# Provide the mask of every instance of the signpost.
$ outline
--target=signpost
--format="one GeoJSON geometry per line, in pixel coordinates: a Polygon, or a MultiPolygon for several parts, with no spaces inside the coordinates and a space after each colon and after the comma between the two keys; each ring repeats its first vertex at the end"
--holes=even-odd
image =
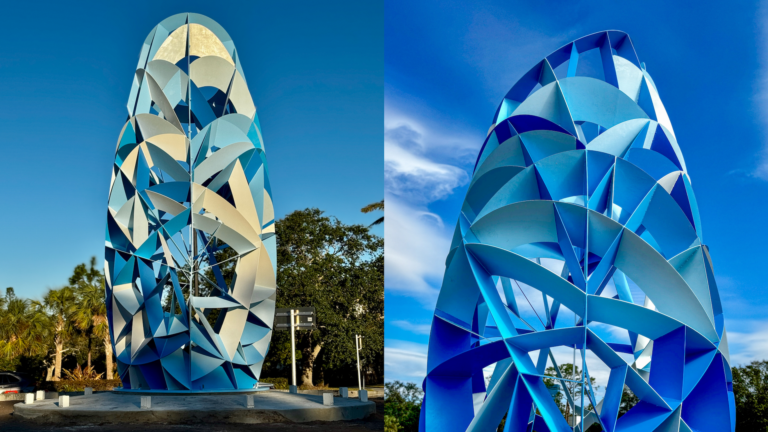
{"type": "Polygon", "coordinates": [[[356,334],[355,336],[356,352],[357,360],[358,382],[359,390],[362,390],[361,376],[360,359],[359,353],[362,348],[362,338],[364,338],[360,335],[356,334]]]}
{"type": "Polygon", "coordinates": [[[290,329],[291,333],[292,363],[292,388],[296,387],[295,333],[296,330],[312,330],[317,327],[316,312],[314,307],[296,307],[292,308],[277,308],[275,311],[275,316],[274,331],[286,331],[290,329]]]}

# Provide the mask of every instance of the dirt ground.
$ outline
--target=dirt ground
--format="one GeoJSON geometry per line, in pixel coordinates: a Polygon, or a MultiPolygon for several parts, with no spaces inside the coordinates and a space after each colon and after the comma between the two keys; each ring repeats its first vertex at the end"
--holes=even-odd
{"type": "Polygon", "coordinates": [[[337,422],[324,422],[272,424],[212,424],[208,423],[193,425],[170,425],[108,424],[102,425],[96,424],[80,426],[41,425],[23,421],[13,416],[13,405],[23,401],[0,401],[0,431],[7,432],[38,432],[47,431],[97,432],[108,431],[125,432],[129,431],[150,429],[154,432],[247,432],[254,431],[258,432],[281,431],[330,432],[334,431],[353,432],[384,431],[383,398],[371,398],[376,404],[376,414],[368,418],[360,420],[337,422]]]}

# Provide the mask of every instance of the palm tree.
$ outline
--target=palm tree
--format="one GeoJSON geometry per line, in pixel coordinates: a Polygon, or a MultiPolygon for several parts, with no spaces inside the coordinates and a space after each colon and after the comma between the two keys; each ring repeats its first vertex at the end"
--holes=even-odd
{"type": "Polygon", "coordinates": [[[96,257],[91,257],[90,266],[86,268],[85,264],[78,265],[69,280],[69,284],[74,288],[77,299],[77,306],[74,312],[73,318],[78,329],[84,332],[88,340],[88,368],[91,368],[91,338],[96,336],[104,345],[104,353],[107,359],[107,379],[112,379],[112,342],[109,335],[109,324],[107,320],[107,306],[104,302],[104,274],[96,268],[96,257]]]}
{"type": "Polygon", "coordinates": [[[54,334],[53,334],[55,349],[55,370],[53,378],[54,381],[59,381],[61,377],[62,354],[63,354],[65,340],[68,338],[72,331],[73,318],[72,316],[75,309],[76,298],[73,291],[70,287],[64,287],[56,290],[50,289],[44,297],[41,305],[51,313],[51,319],[53,322],[54,334]]]}
{"type": "Polygon", "coordinates": [[[49,329],[51,324],[46,313],[34,303],[26,299],[17,298],[13,293],[12,289],[8,289],[5,297],[0,297],[0,355],[8,358],[23,355],[33,355],[47,352],[50,334],[49,329]]]}
{"type": "MultiPolygon", "coordinates": [[[[384,200],[370,204],[362,208],[361,211],[363,213],[369,213],[375,211],[384,211],[384,200]]],[[[384,223],[384,216],[382,216],[372,223],[369,227],[375,226],[384,223]]]]}
{"type": "Polygon", "coordinates": [[[112,379],[112,346],[110,338],[105,299],[104,277],[101,271],[96,268],[96,257],[91,257],[89,268],[84,264],[78,264],[69,280],[70,285],[74,288],[77,299],[77,304],[73,314],[74,322],[77,328],[84,332],[88,341],[88,354],[87,367],[91,369],[92,353],[91,341],[94,336],[104,343],[107,370],[106,379],[112,379]]]}

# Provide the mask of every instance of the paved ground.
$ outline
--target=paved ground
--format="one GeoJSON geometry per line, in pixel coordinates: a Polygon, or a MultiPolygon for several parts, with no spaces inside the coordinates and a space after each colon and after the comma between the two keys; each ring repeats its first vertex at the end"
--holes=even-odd
{"type": "Polygon", "coordinates": [[[371,398],[376,404],[376,414],[365,419],[350,421],[328,422],[291,423],[249,424],[213,424],[209,423],[196,425],[137,425],[133,424],[73,426],[40,425],[23,421],[13,416],[13,405],[21,401],[10,401],[0,402],[0,429],[4,432],[44,432],[61,431],[84,432],[109,431],[124,432],[143,429],[148,429],[154,432],[240,432],[293,431],[316,432],[330,432],[334,431],[351,432],[383,431],[384,422],[383,417],[383,398],[371,398]]]}

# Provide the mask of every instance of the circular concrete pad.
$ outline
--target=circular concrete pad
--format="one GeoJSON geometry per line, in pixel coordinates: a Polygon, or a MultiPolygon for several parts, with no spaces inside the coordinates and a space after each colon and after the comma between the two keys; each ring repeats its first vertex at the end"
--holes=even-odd
{"type": "Polygon", "coordinates": [[[349,420],[361,419],[375,413],[375,402],[363,402],[358,399],[333,398],[334,406],[322,405],[322,395],[294,394],[270,391],[253,394],[254,408],[246,408],[246,395],[229,395],[151,396],[151,409],[141,409],[141,396],[114,392],[70,397],[70,407],[60,408],[57,400],[44,400],[28,405],[21,403],[14,405],[14,415],[28,421],[43,423],[70,424],[147,423],[180,424],[209,422],[218,423],[278,423],[349,420]]]}

